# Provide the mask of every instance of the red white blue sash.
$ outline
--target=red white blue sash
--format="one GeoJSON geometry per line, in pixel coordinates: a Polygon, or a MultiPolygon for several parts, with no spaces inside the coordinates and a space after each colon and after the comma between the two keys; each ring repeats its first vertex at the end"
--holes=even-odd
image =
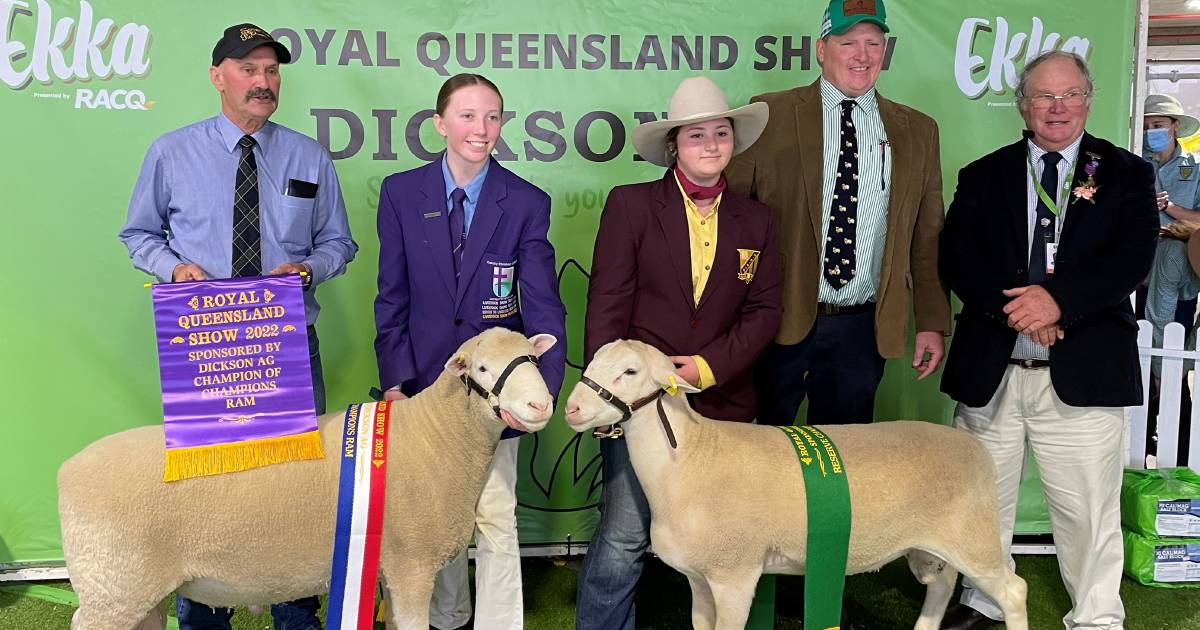
{"type": "Polygon", "coordinates": [[[343,437],[339,457],[341,462],[331,583],[326,620],[327,630],[371,630],[378,570],[385,491],[387,441],[388,401],[349,406],[346,413],[343,437]]]}

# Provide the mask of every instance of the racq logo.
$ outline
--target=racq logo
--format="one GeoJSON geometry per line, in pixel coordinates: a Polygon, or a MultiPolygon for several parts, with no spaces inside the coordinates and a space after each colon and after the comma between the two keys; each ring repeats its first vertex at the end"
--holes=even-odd
{"type": "Polygon", "coordinates": [[[956,45],[954,75],[959,90],[970,99],[978,99],[989,91],[998,95],[1004,93],[1006,88],[1015,89],[1018,82],[1020,68],[1043,52],[1056,49],[1075,53],[1087,59],[1090,43],[1087,38],[1073,36],[1063,41],[1063,36],[1056,32],[1045,33],[1043,22],[1037,17],[1032,17],[1031,28],[1028,33],[1016,31],[1010,33],[1010,23],[1003,17],[996,17],[994,24],[988,19],[971,17],[964,20],[961,24],[956,45]],[[975,48],[984,33],[992,33],[993,40],[990,58],[975,54],[975,48]]]}
{"type": "MultiPolygon", "coordinates": [[[[56,18],[46,0],[36,0],[34,7],[24,0],[0,0],[0,22],[5,27],[0,42],[0,80],[12,90],[24,90],[34,81],[45,86],[53,85],[56,80],[64,82],[140,78],[146,75],[149,69],[150,29],[146,26],[130,22],[118,27],[114,20],[96,15],[91,4],[85,0],[80,0],[78,15],[56,18]],[[17,34],[25,34],[24,42],[17,34]]],[[[77,88],[73,100],[75,109],[145,110],[153,105],[142,91],[134,89],[77,88]]],[[[71,99],[71,95],[63,93],[38,93],[37,98],[71,99]]]]}

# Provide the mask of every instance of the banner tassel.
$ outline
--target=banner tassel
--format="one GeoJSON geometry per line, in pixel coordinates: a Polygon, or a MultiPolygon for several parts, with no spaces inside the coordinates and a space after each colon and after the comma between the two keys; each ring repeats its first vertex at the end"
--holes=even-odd
{"type": "Polygon", "coordinates": [[[166,449],[163,481],[172,481],[246,470],[283,462],[324,458],[320,433],[316,430],[299,434],[224,444],[185,448],[166,449]]]}

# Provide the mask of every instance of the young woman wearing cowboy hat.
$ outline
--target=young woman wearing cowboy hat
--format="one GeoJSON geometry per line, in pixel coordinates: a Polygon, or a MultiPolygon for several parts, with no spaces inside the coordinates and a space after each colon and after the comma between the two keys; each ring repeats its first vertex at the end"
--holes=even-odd
{"type": "MultiPolygon", "coordinates": [[[[766,125],[769,110],[764,102],[731,109],[719,87],[706,77],[686,78],[674,93],[664,120],[642,124],[633,130],[633,145],[645,160],[668,169],[658,180],[615,187],[608,196],[596,238],[585,323],[585,364],[601,346],[616,339],[639,339],[672,356],[678,375],[704,391],[689,398],[693,407],[708,417],[747,422],[754,420],[755,399],[750,368],[758,355],[775,336],[782,317],[781,274],[774,217],[767,206],[726,190],[723,171],[733,156],[753,145],[766,125]]],[[[634,629],[633,596],[649,542],[650,510],[635,475],[623,439],[605,439],[601,442],[604,482],[600,521],[580,572],[577,602],[577,629],[634,629]]]]}

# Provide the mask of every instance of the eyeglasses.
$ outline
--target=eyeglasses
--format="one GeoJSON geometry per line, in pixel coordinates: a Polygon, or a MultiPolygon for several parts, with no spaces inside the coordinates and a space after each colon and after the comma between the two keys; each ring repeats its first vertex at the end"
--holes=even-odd
{"type": "Polygon", "coordinates": [[[1072,90],[1062,95],[1056,95],[1048,93],[1038,94],[1026,97],[1032,109],[1043,110],[1050,109],[1056,100],[1061,102],[1064,106],[1071,108],[1077,108],[1083,106],[1090,96],[1090,92],[1077,90],[1072,90]]]}

